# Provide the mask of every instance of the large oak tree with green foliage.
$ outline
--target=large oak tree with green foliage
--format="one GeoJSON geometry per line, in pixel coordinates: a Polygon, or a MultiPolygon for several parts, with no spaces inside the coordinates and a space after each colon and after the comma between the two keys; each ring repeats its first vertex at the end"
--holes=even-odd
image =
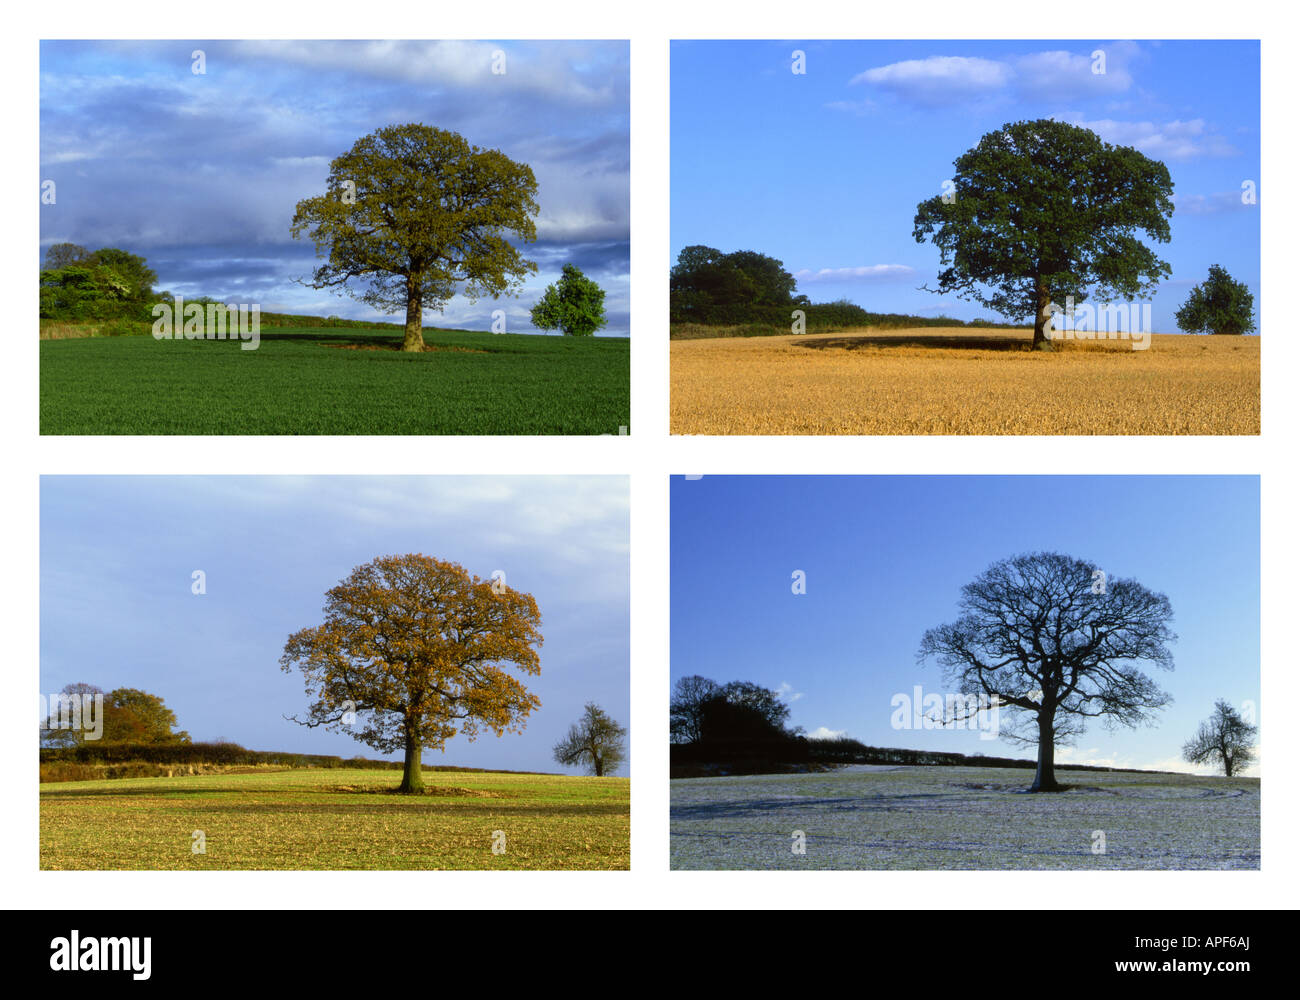
{"type": "Polygon", "coordinates": [[[472,742],[484,729],[498,734],[521,731],[530,712],[541,704],[507,668],[513,667],[528,675],[540,674],[540,615],[534,598],[497,580],[484,581],[457,564],[417,554],[381,557],[357,568],[326,594],[323,623],[290,635],[280,662],[282,670],[300,669],[312,702],[305,719],[291,719],[303,725],[344,732],[382,752],[404,751],[404,772],[399,792],[422,792],[421,750],[443,749],[447,740],[460,733],[472,742]]]}
{"type": "Polygon", "coordinates": [[[422,318],[424,308],[441,310],[458,290],[473,298],[518,292],[526,275],[536,272],[536,263],[526,260],[509,238],[526,243],[536,240],[537,183],[531,168],[495,150],[473,146],[457,133],[419,124],[383,127],[357,141],[350,150],[332,161],[325,194],[298,202],[291,229],[295,239],[307,233],[324,262],[314,270],[310,287],[337,289],[384,312],[406,311],[403,351],[423,351],[422,318]],[[364,282],[360,291],[350,284],[364,282]]]}
{"type": "Polygon", "coordinates": [[[1050,119],[1015,122],[989,134],[956,160],[952,189],[919,204],[914,222],[914,237],[919,244],[931,240],[940,250],[941,264],[935,293],[956,295],[980,303],[1012,319],[1034,316],[1034,347],[1046,342],[1054,304],[1061,307],[1071,295],[1076,305],[1093,296],[1107,302],[1151,293],[1172,271],[1141,239],[1169,242],[1173,184],[1166,166],[1132,148],[1108,144],[1089,129],[1050,119]]]}
{"type": "Polygon", "coordinates": [[[979,711],[997,709],[1000,738],[1038,745],[1037,771],[1030,791],[1060,791],[1054,772],[1054,748],[1079,734],[1089,718],[1101,718],[1107,725],[1135,727],[1172,700],[1140,667],[1145,663],[1172,670],[1173,660],[1167,644],[1176,638],[1169,627],[1173,616],[1169,600],[1130,579],[1109,579],[1096,564],[1057,553],[1033,553],[999,561],[962,588],[957,621],[926,631],[917,656],[936,659],[957,691],[971,698],[942,721],[959,724],[979,711]],[[1010,713],[1010,725],[1002,725],[1003,711],[1010,713]]]}

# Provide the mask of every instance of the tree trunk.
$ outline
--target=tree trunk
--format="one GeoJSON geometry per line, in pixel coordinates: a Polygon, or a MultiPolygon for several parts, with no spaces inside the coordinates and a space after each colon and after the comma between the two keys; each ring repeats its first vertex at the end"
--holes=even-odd
{"type": "Polygon", "coordinates": [[[1039,278],[1036,281],[1036,303],[1035,322],[1033,340],[1033,350],[1043,349],[1048,342],[1047,329],[1052,320],[1051,303],[1048,289],[1043,279],[1039,278]]]}
{"type": "Polygon", "coordinates": [[[1056,781],[1054,773],[1054,735],[1052,723],[1052,715],[1040,710],[1038,719],[1039,733],[1037,767],[1034,781],[1029,791],[1034,792],[1060,791],[1061,787],[1056,781]]]}
{"type": "Polygon", "coordinates": [[[407,310],[404,339],[402,347],[402,351],[422,352],[425,346],[422,336],[422,298],[419,292],[420,278],[419,274],[409,274],[407,278],[407,310]]]}
{"type": "Polygon", "coordinates": [[[593,754],[594,772],[596,777],[602,777],[604,773],[604,763],[599,753],[593,754]]]}
{"type": "Polygon", "coordinates": [[[422,776],[421,755],[421,742],[408,732],[406,737],[404,771],[402,781],[398,791],[402,793],[421,793],[424,788],[422,776]]]}

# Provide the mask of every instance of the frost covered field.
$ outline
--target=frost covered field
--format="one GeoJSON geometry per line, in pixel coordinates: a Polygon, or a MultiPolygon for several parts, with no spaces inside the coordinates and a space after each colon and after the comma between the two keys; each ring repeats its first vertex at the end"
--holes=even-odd
{"type": "Polygon", "coordinates": [[[1072,787],[1060,794],[1026,794],[1033,771],[999,768],[896,766],[852,766],[825,773],[677,779],[671,782],[671,867],[684,869],[1259,869],[1260,788],[1258,779],[1057,770],[1058,780],[1072,787]],[[1094,853],[1096,830],[1104,834],[1105,853],[1094,853]],[[806,854],[798,855],[796,831],[803,832],[806,854]]]}

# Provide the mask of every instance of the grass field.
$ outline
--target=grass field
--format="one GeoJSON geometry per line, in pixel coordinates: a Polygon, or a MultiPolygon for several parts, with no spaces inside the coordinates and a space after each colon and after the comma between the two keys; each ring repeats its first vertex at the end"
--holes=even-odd
{"type": "Polygon", "coordinates": [[[630,780],[518,774],[425,771],[428,794],[416,797],[391,794],[401,775],[391,771],[298,769],[235,774],[41,784],[40,861],[41,869],[154,870],[273,869],[628,869],[630,864],[630,780]],[[192,853],[193,833],[204,832],[206,853],[192,853]],[[493,853],[495,831],[504,833],[504,852],[493,853]]]}
{"type": "Polygon", "coordinates": [[[400,332],[330,328],[274,328],[263,328],[259,349],[243,351],[238,341],[155,340],[150,336],[41,339],[40,416],[41,434],[199,434],[460,435],[617,434],[630,422],[629,341],[625,338],[578,338],[425,330],[426,354],[400,353],[400,332]]]}
{"type": "Polygon", "coordinates": [[[670,866],[678,869],[1258,869],[1260,864],[1260,792],[1258,779],[1057,770],[1057,779],[1072,788],[1062,793],[1028,794],[1024,790],[1033,776],[1030,771],[969,767],[861,766],[814,774],[679,779],[671,782],[670,866]],[[806,854],[792,852],[794,830],[806,836],[806,854]],[[1105,834],[1105,853],[1094,853],[1095,831],[1105,834]]]}
{"type": "Polygon", "coordinates": [[[955,434],[1250,435],[1260,434],[1260,337],[1154,335],[1149,349],[1134,351],[1129,341],[1063,342],[1052,352],[1032,352],[1030,331],[919,328],[914,330],[861,330],[817,335],[676,340],[671,343],[671,432],[677,434],[838,434],[895,435],[955,434]]]}

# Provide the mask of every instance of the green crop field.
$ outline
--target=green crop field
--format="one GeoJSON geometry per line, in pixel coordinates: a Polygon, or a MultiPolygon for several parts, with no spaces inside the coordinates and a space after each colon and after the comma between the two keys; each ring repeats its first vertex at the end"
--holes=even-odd
{"type": "Polygon", "coordinates": [[[625,338],[577,338],[425,329],[426,353],[400,353],[401,330],[264,327],[257,350],[242,350],[238,340],[156,340],[151,336],[99,337],[41,340],[40,412],[41,434],[196,434],[457,435],[618,434],[630,424],[629,341],[625,338]]]}
{"type": "Polygon", "coordinates": [[[251,770],[247,773],[49,783],[40,785],[40,862],[42,869],[151,870],[266,869],[628,869],[630,862],[630,784],[627,778],[591,778],[530,774],[426,771],[424,796],[393,795],[400,772],[345,769],[251,770]],[[202,831],[204,853],[195,853],[196,831],[202,831]]]}

